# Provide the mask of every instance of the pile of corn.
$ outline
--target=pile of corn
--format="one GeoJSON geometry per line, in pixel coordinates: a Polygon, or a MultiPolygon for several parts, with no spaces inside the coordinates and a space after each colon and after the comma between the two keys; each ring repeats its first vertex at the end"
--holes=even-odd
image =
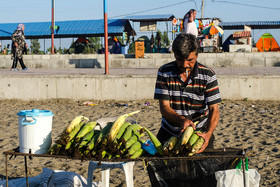
{"type": "Polygon", "coordinates": [[[103,159],[120,158],[126,158],[135,159],[146,153],[142,148],[142,144],[145,142],[144,131],[156,148],[159,155],[173,156],[178,155],[183,156],[192,155],[198,151],[205,141],[194,132],[192,127],[187,128],[180,138],[175,137],[171,137],[169,141],[162,145],[156,137],[148,129],[137,124],[131,124],[125,121],[127,117],[140,112],[136,111],[131,113],[122,115],[114,122],[109,122],[103,129],[96,121],[91,121],[86,117],[82,116],[78,116],[72,120],[59,136],[54,145],[51,146],[48,153],[54,155],[65,155],[75,157],[94,158],[99,160],[103,159]],[[95,130],[98,125],[100,130],[95,130]]]}
{"type": "Polygon", "coordinates": [[[103,128],[98,128],[101,130],[95,130],[95,127],[100,126],[97,122],[93,121],[89,121],[89,119],[83,116],[78,116],[72,120],[68,126],[64,130],[49,150],[49,154],[56,155],[65,155],[75,157],[81,157],[101,159],[108,158],[106,159],[115,158],[129,158],[133,159],[137,158],[143,154],[144,150],[142,149],[142,145],[146,140],[141,139],[144,135],[143,133],[145,128],[143,128],[137,124],[131,124],[125,121],[127,117],[137,113],[140,111],[136,111],[128,114],[122,115],[114,122],[110,122],[103,128]]]}
{"type": "MultiPolygon", "coordinates": [[[[199,131],[194,131],[193,127],[192,126],[188,126],[182,134],[182,135],[179,139],[177,136],[173,136],[166,142],[165,143],[163,147],[163,154],[167,156],[187,156],[185,155],[191,156],[198,152],[204,143],[204,139],[196,134],[198,133],[202,133],[199,131]]],[[[193,123],[196,125],[198,122],[193,123]]]]}

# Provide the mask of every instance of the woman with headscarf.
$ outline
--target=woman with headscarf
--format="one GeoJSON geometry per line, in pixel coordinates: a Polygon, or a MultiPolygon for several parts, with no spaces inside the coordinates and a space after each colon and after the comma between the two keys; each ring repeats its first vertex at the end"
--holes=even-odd
{"type": "Polygon", "coordinates": [[[21,23],[21,24],[18,25],[16,30],[14,32],[11,37],[12,39],[12,57],[13,62],[12,66],[11,71],[18,71],[17,66],[18,61],[19,61],[23,71],[25,71],[28,69],[25,65],[23,61],[23,50],[25,45],[27,49],[27,45],[25,42],[25,34],[24,36],[25,25],[21,23]]]}

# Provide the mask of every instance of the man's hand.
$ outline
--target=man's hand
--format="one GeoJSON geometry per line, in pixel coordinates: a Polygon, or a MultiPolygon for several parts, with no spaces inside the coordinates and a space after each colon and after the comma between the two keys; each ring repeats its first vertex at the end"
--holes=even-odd
{"type": "Polygon", "coordinates": [[[15,47],[18,47],[18,44],[16,42],[14,43],[15,47]]]}
{"type": "Polygon", "coordinates": [[[192,126],[194,129],[194,130],[196,129],[194,123],[190,120],[186,118],[185,117],[178,114],[170,107],[170,101],[166,100],[159,100],[161,114],[168,120],[174,123],[178,124],[178,125],[180,128],[181,135],[188,126],[192,126]]]}
{"type": "Polygon", "coordinates": [[[200,153],[204,151],[207,147],[209,143],[209,141],[212,135],[209,133],[197,133],[197,135],[201,137],[205,140],[204,143],[200,149],[197,153],[200,153]]]}
{"type": "Polygon", "coordinates": [[[182,134],[184,131],[188,126],[192,126],[195,131],[195,126],[193,122],[191,120],[187,119],[186,118],[182,116],[183,117],[182,120],[180,128],[181,128],[180,133],[182,134]]]}
{"type": "Polygon", "coordinates": [[[218,104],[214,104],[209,106],[209,115],[207,123],[207,128],[208,128],[206,133],[196,133],[200,136],[203,137],[205,141],[203,145],[199,151],[196,153],[199,153],[203,152],[208,145],[209,143],[209,141],[219,121],[219,111],[218,104]]]}

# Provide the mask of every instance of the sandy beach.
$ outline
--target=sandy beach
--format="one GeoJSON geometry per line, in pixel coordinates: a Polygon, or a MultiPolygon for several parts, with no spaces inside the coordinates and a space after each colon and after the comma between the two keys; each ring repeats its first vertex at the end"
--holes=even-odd
{"type": "MultiPolygon", "coordinates": [[[[280,186],[279,178],[280,172],[280,154],[279,150],[280,138],[280,101],[238,101],[224,100],[220,105],[220,121],[214,133],[216,140],[214,144],[215,148],[221,148],[228,147],[232,148],[247,149],[252,154],[249,158],[249,168],[253,169],[257,169],[261,176],[260,186],[264,186],[275,187],[280,186]]],[[[84,106],[82,101],[77,101],[65,99],[56,99],[52,100],[30,101],[8,100],[0,100],[1,133],[0,142],[0,179],[6,178],[5,165],[5,157],[2,152],[15,148],[19,145],[18,136],[18,118],[17,113],[21,110],[29,110],[33,109],[48,110],[54,113],[52,128],[52,137],[54,141],[66,126],[70,120],[79,115],[84,115],[94,121],[100,118],[113,117],[140,109],[142,111],[133,117],[139,124],[146,127],[156,135],[160,126],[161,117],[157,101],[153,100],[123,101],[92,101],[97,106],[84,106]]],[[[68,160],[49,158],[34,158],[28,161],[29,177],[40,175],[44,167],[56,170],[72,171],[87,178],[88,161],[68,160]]],[[[142,162],[136,162],[134,169],[134,184],[136,187],[151,186],[147,172],[142,162]]],[[[10,159],[8,167],[9,171],[8,175],[10,179],[24,177],[24,160],[22,156],[10,159]]],[[[125,177],[120,169],[111,170],[110,186],[125,186],[125,177]]],[[[96,172],[94,177],[97,182],[100,178],[100,172],[96,172]]]]}

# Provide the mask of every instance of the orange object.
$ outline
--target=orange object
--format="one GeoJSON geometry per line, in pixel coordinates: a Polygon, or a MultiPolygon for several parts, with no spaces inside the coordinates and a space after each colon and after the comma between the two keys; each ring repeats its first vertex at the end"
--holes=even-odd
{"type": "Polygon", "coordinates": [[[144,46],[144,41],[136,41],[135,44],[135,58],[144,58],[144,49],[145,51],[144,46]]]}
{"type": "Polygon", "coordinates": [[[197,28],[203,29],[203,27],[204,29],[203,24],[201,20],[197,20],[199,21],[199,27],[197,28]]]}
{"type": "Polygon", "coordinates": [[[212,22],[209,26],[202,30],[202,33],[206,35],[208,34],[212,35],[219,34],[219,36],[221,36],[225,33],[224,32],[220,27],[215,25],[214,25],[212,22]]]}
{"type": "Polygon", "coordinates": [[[85,37],[80,37],[75,41],[78,42],[85,43],[89,43],[88,39],[85,37]]]}
{"type": "Polygon", "coordinates": [[[177,19],[175,18],[173,18],[172,23],[174,26],[177,24],[177,19]]]}
{"type": "Polygon", "coordinates": [[[256,44],[256,48],[257,47],[259,52],[276,51],[280,51],[280,48],[277,42],[273,36],[269,33],[264,33],[266,34],[263,34],[256,44]]]}

